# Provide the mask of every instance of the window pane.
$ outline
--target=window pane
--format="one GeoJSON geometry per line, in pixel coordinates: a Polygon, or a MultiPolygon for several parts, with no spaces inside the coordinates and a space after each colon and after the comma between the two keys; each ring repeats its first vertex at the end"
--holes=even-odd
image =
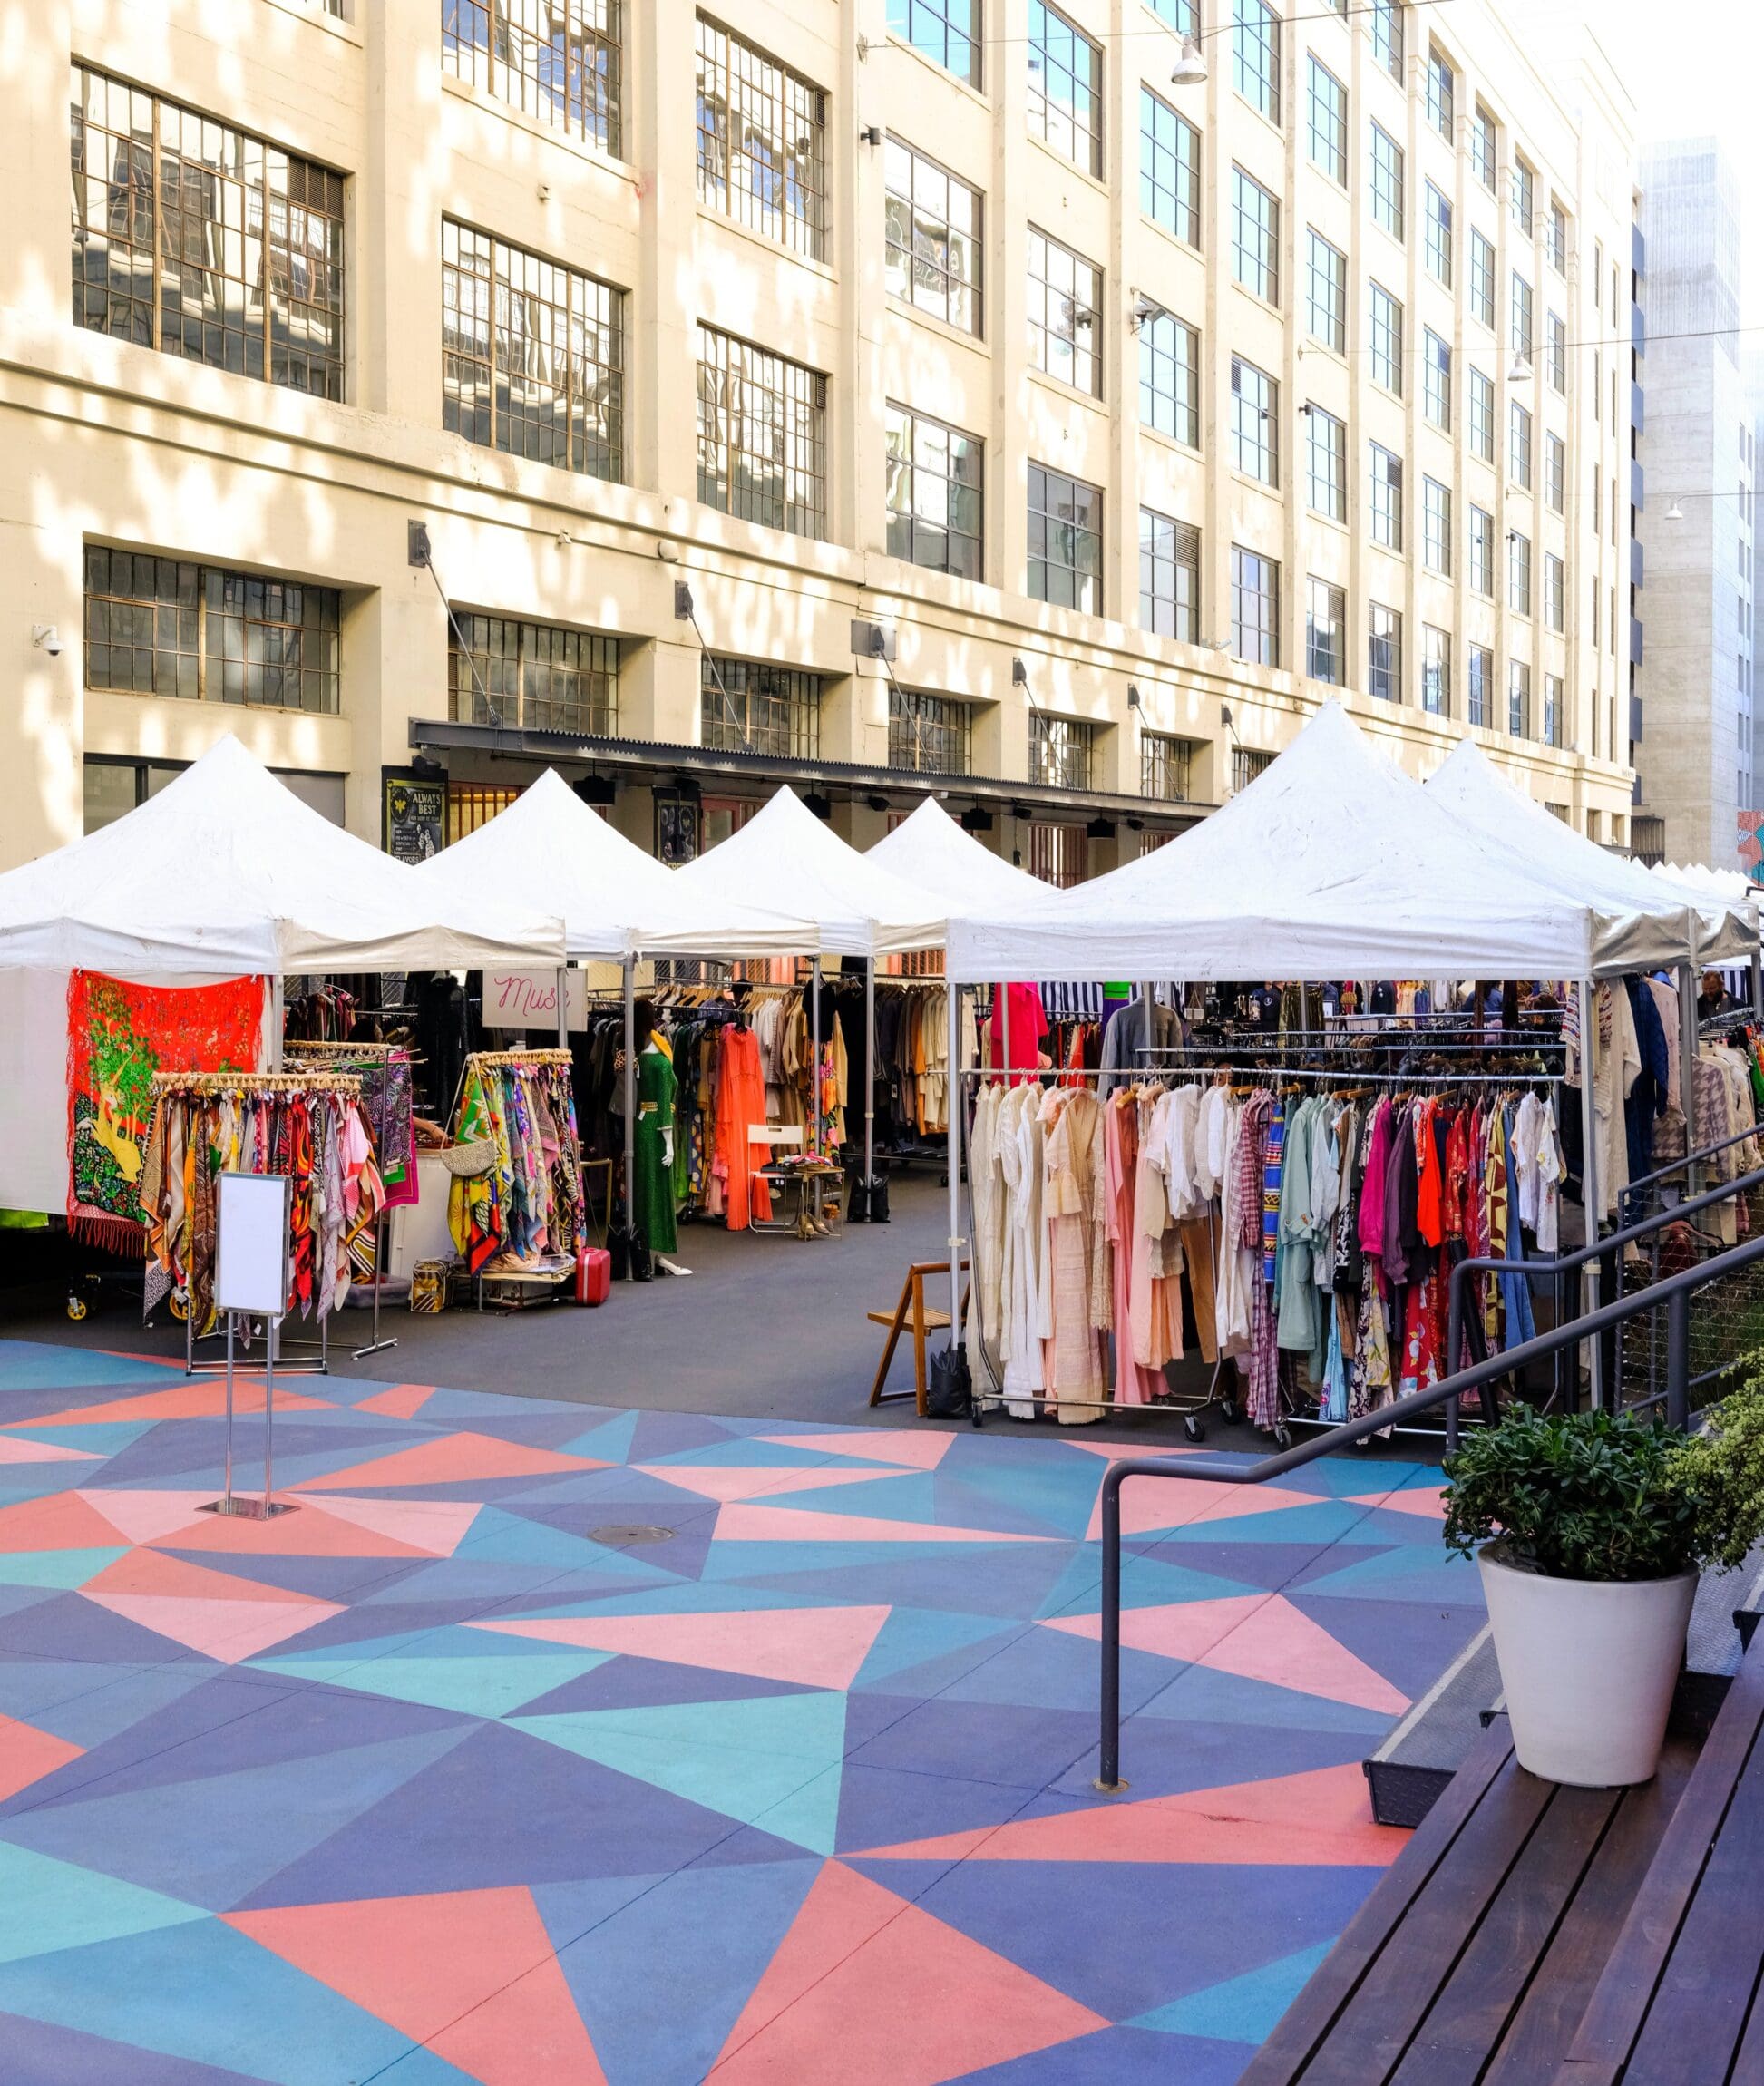
{"type": "Polygon", "coordinates": [[[1279,304],[1280,205],[1277,199],[1239,168],[1233,168],[1233,252],[1235,280],[1269,303],[1279,304]]]}
{"type": "Polygon", "coordinates": [[[701,203],[812,259],[825,258],[824,96],[819,89],[730,31],[701,15],[697,20],[697,192],[701,203]]]}
{"type": "Polygon", "coordinates": [[[443,0],[443,68],[505,100],[540,120],[597,145],[616,158],[621,154],[622,14],[619,0],[443,0]]]}
{"type": "Polygon", "coordinates": [[[1102,55],[1098,47],[1047,0],[1029,0],[1028,122],[1031,133],[1043,139],[1052,149],[1095,177],[1102,174],[1102,55]]]}
{"type": "Polygon", "coordinates": [[[1233,462],[1237,470],[1271,486],[1279,484],[1278,385],[1275,380],[1242,358],[1233,356],[1232,366],[1232,397],[1233,462]]]}
{"type": "Polygon", "coordinates": [[[1234,545],[1231,553],[1232,640],[1234,654],[1247,662],[1279,667],[1279,567],[1278,562],[1234,545]]]}
{"type": "Polygon", "coordinates": [[[775,665],[706,653],[701,663],[701,742],[706,747],[748,750],[786,758],[815,758],[819,752],[819,705],[823,687],[820,676],[775,665]]]}
{"type": "Polygon", "coordinates": [[[979,192],[901,141],[890,137],[885,149],[886,282],[889,292],[971,334],[981,333],[982,203],[979,192]]]}
{"type": "Polygon", "coordinates": [[[1193,642],[1198,640],[1199,531],[1192,526],[1143,507],[1139,518],[1140,580],[1140,621],[1144,628],[1156,634],[1193,642]]]}
{"type": "Polygon", "coordinates": [[[977,581],[983,578],[983,447],[979,439],[891,402],[886,412],[886,476],[887,536],[889,553],[926,568],[977,581]]]}
{"type": "Polygon", "coordinates": [[[1085,392],[1102,395],[1102,271],[1031,226],[1028,232],[1028,328],[1031,366],[1085,392]]]}
{"type": "Polygon", "coordinates": [[[816,372],[701,324],[697,380],[698,498],[706,504],[745,520],[811,538],[824,536],[826,493],[826,380],[816,372]]]}
{"type": "Polygon", "coordinates": [[[1031,462],[1028,467],[1029,555],[1027,590],[1031,598],[1094,614],[1102,613],[1101,565],[1102,494],[1098,489],[1031,462]]]}
{"type": "Polygon", "coordinates": [[[1200,145],[1198,131],[1147,87],[1141,86],[1140,210],[1187,245],[1200,246],[1200,145]]]}
{"type": "Polygon", "coordinates": [[[1268,0],[1234,0],[1233,50],[1233,83],[1237,93],[1276,124],[1281,121],[1280,93],[1281,47],[1281,23],[1268,0]]]}
{"type": "Polygon", "coordinates": [[[450,714],[455,720],[578,736],[608,736],[617,735],[619,647],[616,638],[564,628],[455,610],[449,642],[450,714]]]}
{"type": "Polygon", "coordinates": [[[1196,331],[1169,313],[1161,311],[1143,321],[1139,330],[1140,408],[1141,423],[1193,448],[1199,448],[1199,337],[1196,331]]]}
{"type": "Polygon", "coordinates": [[[978,88],[981,83],[979,0],[888,0],[888,31],[970,85],[978,88]]]}

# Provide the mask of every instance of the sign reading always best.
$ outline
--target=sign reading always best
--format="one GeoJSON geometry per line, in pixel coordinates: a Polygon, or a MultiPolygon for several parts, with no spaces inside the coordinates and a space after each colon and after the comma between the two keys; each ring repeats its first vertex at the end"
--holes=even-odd
{"type": "MultiPolygon", "coordinates": [[[[502,1029],[531,1029],[555,1035],[557,1028],[559,973],[555,969],[487,970],[484,974],[483,1020],[486,1027],[502,1029]]],[[[587,974],[580,969],[565,971],[567,1019],[570,1030],[584,1030],[588,1025],[587,974]]]]}

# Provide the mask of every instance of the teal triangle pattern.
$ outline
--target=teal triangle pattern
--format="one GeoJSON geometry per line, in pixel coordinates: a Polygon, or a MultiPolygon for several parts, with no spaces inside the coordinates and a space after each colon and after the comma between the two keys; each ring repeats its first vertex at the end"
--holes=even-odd
{"type": "Polygon", "coordinates": [[[1330,1951],[1330,1941],[1265,1964],[1238,1976],[1184,1995],[1126,2024],[1174,2034],[1256,2045],[1265,2041],[1297,1995],[1330,1951]]]}

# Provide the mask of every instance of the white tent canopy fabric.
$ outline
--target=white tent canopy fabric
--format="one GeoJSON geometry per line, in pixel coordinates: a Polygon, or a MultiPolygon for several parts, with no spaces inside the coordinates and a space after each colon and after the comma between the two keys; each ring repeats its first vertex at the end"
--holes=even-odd
{"type": "Polygon", "coordinates": [[[1655,913],[1638,904],[1575,899],[1525,868],[1495,841],[1486,841],[1377,752],[1339,703],[1330,702],[1262,775],[1212,816],[1154,853],[1018,915],[952,919],[946,970],[960,981],[1001,977],[1227,980],[1250,975],[1287,980],[1537,976],[1578,980],[1656,967],[1683,955],[1684,909],[1669,899],[1655,913]]]}
{"type": "Polygon", "coordinates": [[[1002,860],[961,826],[933,799],[927,797],[903,823],[865,852],[865,858],[933,896],[952,918],[960,914],[993,913],[1020,906],[1041,906],[1049,897],[1051,886],[1002,860]]]}
{"type": "Polygon", "coordinates": [[[814,952],[815,933],[808,922],[746,906],[720,890],[689,887],[680,874],[649,856],[585,804],[554,770],[547,770],[505,810],[416,869],[416,877],[447,904],[466,903],[482,892],[534,892],[563,916],[566,951],[573,959],[617,960],[657,951],[716,957],[814,952]]]}
{"type": "Polygon", "coordinates": [[[424,882],[412,869],[332,824],[277,780],[234,736],[227,736],[154,797],[115,823],[0,877],[0,969],[96,970],[138,980],[560,962],[563,928],[548,902],[476,896],[468,903],[424,882]]]}
{"type": "Polygon", "coordinates": [[[753,906],[812,924],[812,938],[820,954],[872,958],[944,945],[947,914],[943,902],[846,844],[785,785],[752,819],[709,852],[675,874],[693,895],[709,900],[725,892],[753,906]]]}
{"type": "Polygon", "coordinates": [[[1603,850],[1506,782],[1479,746],[1467,737],[1425,785],[1428,794],[1448,804],[1465,823],[1505,850],[1510,849],[1516,862],[1594,905],[1663,912],[1675,905],[1685,910],[1696,943],[1679,951],[1684,961],[1745,957],[1756,945],[1756,937],[1720,898],[1694,890],[1681,879],[1662,878],[1638,863],[1603,850]]]}

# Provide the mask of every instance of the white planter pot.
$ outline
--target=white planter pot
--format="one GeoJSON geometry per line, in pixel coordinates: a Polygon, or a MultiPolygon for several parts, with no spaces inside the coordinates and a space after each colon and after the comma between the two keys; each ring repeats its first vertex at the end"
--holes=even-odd
{"type": "Polygon", "coordinates": [[[1517,1759],[1525,1769],[1550,1781],[1581,1787],[1626,1786],[1649,1780],[1656,1771],[1697,1584],[1696,1572],[1646,1582],[1604,1583],[1552,1577],[1512,1568],[1489,1545],[1477,1556],[1517,1759]]]}

